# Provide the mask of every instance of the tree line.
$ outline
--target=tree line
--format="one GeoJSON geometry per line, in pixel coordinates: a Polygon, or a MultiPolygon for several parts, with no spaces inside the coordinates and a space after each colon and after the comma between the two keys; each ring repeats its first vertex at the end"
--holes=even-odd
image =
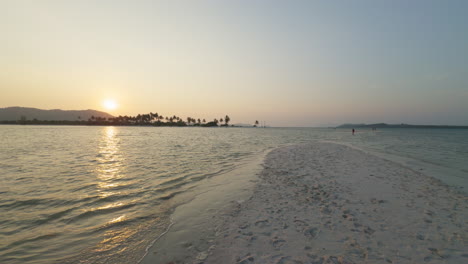
{"type": "Polygon", "coordinates": [[[135,116],[122,116],[120,115],[116,117],[110,118],[97,117],[91,116],[87,122],[91,125],[126,125],[133,126],[131,125],[140,126],[201,126],[205,127],[216,126],[229,126],[230,118],[227,114],[224,118],[216,119],[207,122],[206,119],[198,118],[186,117],[185,121],[182,117],[180,117],[175,115],[171,116],[166,116],[151,112],[147,114],[139,114],[135,116]]]}
{"type": "Polygon", "coordinates": [[[96,116],[92,116],[87,120],[83,120],[79,115],[75,121],[69,120],[58,121],[54,120],[38,120],[35,118],[29,121],[24,115],[19,120],[13,121],[0,121],[0,124],[32,124],[45,125],[49,124],[52,125],[104,125],[127,126],[189,126],[212,127],[223,126],[228,127],[231,120],[231,118],[227,115],[218,119],[213,119],[212,121],[208,121],[204,118],[199,118],[187,117],[184,119],[175,115],[171,116],[166,116],[151,112],[147,114],[139,114],[135,116],[121,115],[114,117],[108,118],[96,116]]]}

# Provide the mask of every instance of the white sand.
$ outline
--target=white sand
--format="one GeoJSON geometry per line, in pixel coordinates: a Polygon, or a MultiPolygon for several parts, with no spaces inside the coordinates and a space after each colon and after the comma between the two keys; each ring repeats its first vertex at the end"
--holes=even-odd
{"type": "Polygon", "coordinates": [[[247,201],[231,209],[224,217],[209,252],[201,252],[194,263],[468,263],[468,212],[467,197],[448,188],[436,180],[394,163],[346,146],[328,143],[315,143],[306,145],[285,147],[272,151],[267,157],[253,196],[247,201]]]}

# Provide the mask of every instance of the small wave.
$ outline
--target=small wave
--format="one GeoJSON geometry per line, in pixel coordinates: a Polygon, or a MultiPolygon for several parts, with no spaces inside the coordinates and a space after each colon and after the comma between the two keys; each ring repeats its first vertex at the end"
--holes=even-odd
{"type": "Polygon", "coordinates": [[[144,195],[146,191],[139,191],[137,192],[132,192],[134,193],[128,192],[118,192],[110,194],[108,194],[104,197],[100,196],[95,196],[96,198],[92,202],[82,205],[85,206],[95,206],[99,204],[116,202],[127,201],[133,198],[135,198],[140,197],[144,195]]]}
{"type": "Polygon", "coordinates": [[[96,189],[97,185],[96,183],[93,183],[89,184],[81,186],[78,187],[70,190],[70,192],[76,192],[84,190],[92,189],[96,189]]]}
{"type": "Polygon", "coordinates": [[[131,208],[137,205],[136,203],[126,203],[128,204],[120,203],[114,203],[116,204],[112,204],[102,207],[94,208],[84,212],[71,218],[65,219],[62,221],[68,223],[72,223],[80,220],[86,218],[91,218],[95,216],[102,215],[114,212],[117,212],[122,210],[131,208]]]}
{"type": "Polygon", "coordinates": [[[13,202],[6,204],[0,205],[0,208],[11,209],[16,209],[40,205],[55,204],[57,203],[57,200],[53,199],[47,199],[33,198],[35,199],[19,200],[14,200],[13,202]]]}
{"type": "Polygon", "coordinates": [[[100,226],[93,231],[97,232],[101,232],[104,231],[118,227],[128,226],[132,224],[133,222],[137,222],[136,221],[135,219],[123,219],[125,220],[121,220],[112,222],[105,223],[104,225],[100,226]]]}
{"type": "Polygon", "coordinates": [[[165,186],[182,181],[187,178],[191,176],[189,175],[185,175],[180,177],[179,177],[168,180],[163,182],[158,185],[160,186],[165,186]]]}
{"type": "Polygon", "coordinates": [[[174,197],[178,194],[185,192],[183,191],[179,191],[177,192],[173,192],[163,196],[159,197],[160,200],[168,200],[174,197]]]}
{"type": "Polygon", "coordinates": [[[50,234],[41,235],[33,238],[27,239],[18,240],[11,243],[5,246],[0,248],[0,251],[4,251],[24,244],[38,241],[51,239],[56,237],[60,235],[59,233],[48,233],[50,234]]]}
{"type": "Polygon", "coordinates": [[[161,188],[161,187],[154,190],[153,192],[157,195],[161,193],[167,192],[173,190],[177,190],[190,183],[190,181],[185,181],[165,187],[161,188]]]}
{"type": "Polygon", "coordinates": [[[25,218],[19,218],[14,220],[4,221],[1,224],[5,227],[0,234],[5,235],[18,234],[23,231],[28,230],[34,229],[39,227],[40,228],[45,225],[54,221],[60,219],[74,211],[79,208],[75,207],[59,211],[55,213],[49,214],[44,214],[35,219],[25,218]]]}
{"type": "Polygon", "coordinates": [[[150,248],[162,237],[168,232],[174,224],[172,217],[170,218],[170,222],[166,230],[153,240],[145,249],[145,251],[143,255],[137,262],[137,264],[140,264],[149,252],[150,248]]]}

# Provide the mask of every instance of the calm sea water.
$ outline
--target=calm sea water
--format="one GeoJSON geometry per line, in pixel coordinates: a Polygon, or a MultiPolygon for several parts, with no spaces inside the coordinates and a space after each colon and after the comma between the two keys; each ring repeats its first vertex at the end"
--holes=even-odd
{"type": "Polygon", "coordinates": [[[287,144],[294,144],[320,140],[332,141],[351,145],[396,161],[434,177],[462,191],[468,190],[468,130],[422,129],[389,129],[378,131],[358,131],[354,136],[347,130],[299,128],[178,128],[122,127],[7,126],[0,126],[0,263],[76,263],[78,259],[82,263],[134,263],[139,260],[148,244],[164,232],[169,224],[171,211],[186,200],[190,191],[200,187],[204,180],[234,170],[243,163],[272,148],[287,144]]]}

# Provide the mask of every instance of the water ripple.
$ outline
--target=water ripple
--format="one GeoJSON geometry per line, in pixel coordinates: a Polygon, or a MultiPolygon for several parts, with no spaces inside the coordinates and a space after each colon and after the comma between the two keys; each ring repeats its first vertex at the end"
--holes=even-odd
{"type": "Polygon", "coordinates": [[[239,164],[261,152],[281,145],[319,140],[328,140],[347,143],[375,151],[402,156],[422,163],[460,171],[460,180],[466,182],[468,151],[468,133],[464,131],[408,131],[390,130],[375,132],[361,132],[353,137],[348,131],[327,129],[237,129],[105,127],[0,126],[0,165],[2,172],[0,186],[0,263],[135,263],[144,253],[147,245],[166,230],[170,222],[170,213],[185,199],[190,199],[191,192],[206,179],[231,171],[239,164]]]}

